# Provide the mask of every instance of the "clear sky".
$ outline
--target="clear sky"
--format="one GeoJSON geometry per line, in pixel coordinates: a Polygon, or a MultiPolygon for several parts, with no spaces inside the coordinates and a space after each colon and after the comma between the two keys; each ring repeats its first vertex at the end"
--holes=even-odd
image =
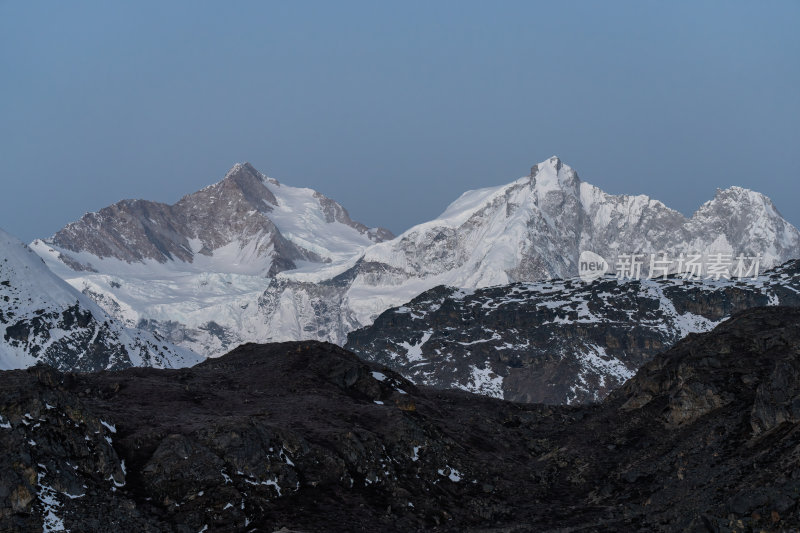
{"type": "Polygon", "coordinates": [[[50,235],[67,223],[124,197],[171,202],[221,178],[236,161],[251,161],[260,171],[291,185],[313,187],[343,204],[358,221],[399,231],[436,216],[464,190],[506,183],[526,174],[530,166],[554,154],[575,168],[582,178],[612,193],[648,194],[689,215],[719,187],[740,185],[767,193],[790,222],[800,226],[800,3],[795,1],[578,2],[478,1],[156,1],[39,2],[0,0],[0,226],[26,241],[50,235]]]}

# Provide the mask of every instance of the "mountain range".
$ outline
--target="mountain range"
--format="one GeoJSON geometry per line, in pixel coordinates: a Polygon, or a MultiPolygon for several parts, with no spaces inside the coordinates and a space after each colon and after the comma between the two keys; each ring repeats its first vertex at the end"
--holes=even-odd
{"type": "Polygon", "coordinates": [[[434,220],[415,226],[394,238],[389,231],[353,222],[343,207],[315,191],[290,187],[262,174],[248,164],[236,164],[220,182],[189,195],[172,205],[130,199],[85,216],[48,238],[30,244],[54,272],[129,327],[139,327],[205,356],[219,355],[241,343],[313,339],[345,344],[349,332],[371,324],[381,313],[439,285],[473,289],[505,284],[576,276],[581,252],[589,249],[613,263],[618,255],[634,252],[760,254],[763,269],[800,256],[800,232],[784,220],[770,200],[762,194],[737,187],[721,190],[689,218],[646,196],[611,195],[581,180],[573,169],[553,157],[533,167],[529,175],[505,185],[464,193],[434,220]]]}
{"type": "Polygon", "coordinates": [[[783,219],[767,197],[738,187],[722,190],[689,218],[645,196],[612,196],[580,180],[574,170],[552,157],[509,185],[464,193],[437,218],[398,235],[353,221],[341,205],[314,190],[290,187],[237,163],[222,180],[171,205],[128,199],[91,214],[28,246],[0,230],[0,370],[0,389],[0,531],[324,531],[334,524],[361,531],[724,531],[789,530],[800,522],[798,445],[800,354],[800,232],[783,219]],[[584,278],[584,251],[612,265],[627,254],[757,258],[752,274],[727,277],[706,269],[698,280],[678,270],[634,279],[608,274],[584,278]]]}

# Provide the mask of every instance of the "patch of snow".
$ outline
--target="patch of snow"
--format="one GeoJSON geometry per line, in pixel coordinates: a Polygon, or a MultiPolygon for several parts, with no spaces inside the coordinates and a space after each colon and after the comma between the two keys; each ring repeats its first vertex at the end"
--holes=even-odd
{"type": "Polygon", "coordinates": [[[444,476],[445,474],[445,470],[447,469],[451,470],[447,476],[451,481],[455,482],[459,482],[462,478],[462,473],[457,470],[453,468],[446,465],[445,469],[437,469],[439,475],[444,476]]]}
{"type": "Polygon", "coordinates": [[[57,515],[62,505],[57,496],[58,492],[51,487],[43,483],[44,473],[39,473],[37,477],[38,490],[37,495],[38,500],[42,503],[43,509],[43,520],[42,529],[43,533],[69,532],[65,527],[63,519],[57,515]]]}
{"type": "Polygon", "coordinates": [[[434,331],[430,330],[423,333],[423,336],[417,344],[412,345],[405,341],[399,344],[400,347],[405,350],[406,358],[409,362],[420,361],[424,359],[422,352],[422,347],[431,337],[434,331]]]}
{"type": "Polygon", "coordinates": [[[616,377],[622,382],[626,381],[634,375],[634,372],[627,368],[619,359],[607,355],[604,347],[596,345],[591,345],[587,351],[578,356],[585,368],[594,370],[601,374],[610,375],[616,377]]]}
{"type": "Polygon", "coordinates": [[[288,465],[294,467],[295,465],[289,457],[288,453],[286,452],[285,448],[281,448],[280,456],[286,463],[288,465]]]}
{"type": "Polygon", "coordinates": [[[278,496],[279,498],[281,495],[281,489],[277,482],[277,480],[267,480],[261,484],[271,486],[275,488],[278,496]]]}
{"type": "Polygon", "coordinates": [[[495,374],[488,365],[482,369],[474,365],[470,365],[471,369],[471,375],[469,379],[466,383],[454,382],[452,386],[466,391],[485,395],[501,399],[505,396],[502,388],[503,380],[502,376],[495,374]]]}

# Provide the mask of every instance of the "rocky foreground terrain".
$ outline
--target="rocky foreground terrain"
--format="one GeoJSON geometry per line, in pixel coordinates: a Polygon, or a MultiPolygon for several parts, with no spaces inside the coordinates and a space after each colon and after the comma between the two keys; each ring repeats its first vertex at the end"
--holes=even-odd
{"type": "Polygon", "coordinates": [[[89,374],[62,373],[44,366],[0,373],[0,531],[281,531],[456,531],[489,532],[556,531],[787,531],[800,526],[800,309],[773,307],[745,310],[705,334],[692,334],[642,367],[634,377],[599,404],[575,407],[512,403],[465,392],[421,388],[332,344],[305,342],[243,346],[223,357],[180,370],[138,368],[89,374]]]}

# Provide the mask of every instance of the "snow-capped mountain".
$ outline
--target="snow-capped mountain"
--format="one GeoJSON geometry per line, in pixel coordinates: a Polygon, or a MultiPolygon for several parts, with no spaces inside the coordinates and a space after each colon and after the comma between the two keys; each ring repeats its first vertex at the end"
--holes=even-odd
{"type": "Polygon", "coordinates": [[[294,269],[305,263],[329,263],[347,259],[369,245],[394,236],[383,228],[370,228],[351,220],[346,210],[336,202],[313,190],[288,187],[258,172],[248,163],[235,165],[221,181],[184,197],[173,205],[141,200],[124,200],[94,213],[88,213],[55,234],[46,244],[59,251],[59,259],[75,270],[112,271],[114,263],[108,259],[150,266],[169,263],[173,270],[193,272],[219,272],[262,275],[272,275],[283,270],[294,269]]]}
{"type": "Polygon", "coordinates": [[[221,182],[186,197],[173,206],[140,201],[121,202],[70,225],[46,241],[35,241],[32,245],[54,271],[131,326],[145,327],[205,355],[221,354],[240,343],[317,339],[343,344],[348,332],[371,323],[379,314],[441,284],[470,289],[508,283],[575,276],[581,251],[590,250],[613,262],[618,254],[640,252],[761,254],[761,270],[800,256],[800,232],[782,218],[768,197],[736,187],[721,191],[689,218],[646,196],[611,195],[579,179],[575,171],[554,157],[533,167],[530,175],[502,186],[466,192],[436,219],[414,227],[390,241],[388,232],[370,229],[351,221],[343,207],[311,190],[288,187],[266,177],[248,165],[236,165],[221,182]]]}
{"type": "Polygon", "coordinates": [[[758,277],[738,280],[690,280],[676,277],[622,281],[611,275],[588,284],[575,279],[503,285],[474,290],[441,286],[427,291],[405,305],[384,311],[371,326],[350,333],[345,347],[363,358],[393,369],[418,384],[444,388],[457,388],[509,400],[538,403],[565,404],[599,401],[630,378],[645,363],[689,334],[708,331],[737,311],[764,305],[800,306],[800,260],[792,260],[758,277]]]}
{"type": "Polygon", "coordinates": [[[782,217],[765,195],[737,187],[721,190],[690,218],[646,196],[611,195],[579,179],[577,173],[554,156],[532,168],[530,175],[503,186],[466,192],[437,219],[415,226],[393,240],[372,245],[348,271],[330,269],[307,273],[284,272],[271,284],[263,300],[272,331],[288,332],[286,338],[316,331],[318,337],[341,343],[344,339],[332,333],[347,330],[357,324],[368,325],[384,310],[408,301],[424,291],[439,285],[472,289],[516,282],[577,276],[581,251],[594,251],[613,265],[619,254],[667,252],[675,256],[681,253],[761,254],[761,270],[800,256],[800,232],[782,217]],[[295,315],[281,312],[293,306],[299,310],[295,315]],[[320,295],[319,282],[325,282],[324,296],[320,295]]]}
{"type": "Polygon", "coordinates": [[[201,361],[202,357],[186,349],[165,342],[150,333],[124,327],[121,323],[107,314],[91,300],[51,272],[39,256],[23,243],[0,229],[0,369],[25,368],[42,362],[62,370],[91,371],[139,366],[166,368],[189,366],[201,361]]]}
{"type": "MultiPolygon", "coordinates": [[[[394,237],[387,229],[368,227],[352,220],[343,206],[311,189],[290,187],[264,175],[247,163],[235,165],[220,182],[188,195],[173,205],[139,200],[124,200],[70,224],[45,241],[37,240],[30,245],[56,273],[130,327],[146,328],[204,355],[220,354],[245,341],[270,341],[272,333],[259,301],[273,276],[287,268],[299,273],[327,268],[347,269],[369,245],[394,237]]],[[[337,338],[343,338],[347,331],[337,332],[337,338]]],[[[314,335],[295,335],[300,338],[314,335]]]]}

